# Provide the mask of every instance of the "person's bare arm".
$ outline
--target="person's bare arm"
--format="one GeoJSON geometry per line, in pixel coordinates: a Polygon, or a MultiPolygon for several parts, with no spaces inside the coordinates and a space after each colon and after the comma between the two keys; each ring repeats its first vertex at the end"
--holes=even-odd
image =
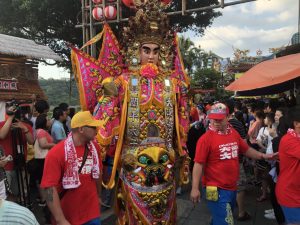
{"type": "Polygon", "coordinates": [[[6,121],[4,125],[1,129],[0,132],[0,139],[5,139],[11,127],[12,121],[14,117],[14,115],[10,116],[9,116],[6,121]]]}
{"type": "Polygon", "coordinates": [[[21,121],[17,121],[17,122],[12,124],[12,127],[15,128],[20,128],[25,135],[26,139],[28,144],[32,145],[34,142],[34,140],[32,132],[30,132],[29,128],[22,122],[21,121]]]}
{"type": "Polygon", "coordinates": [[[8,161],[4,159],[7,157],[4,156],[0,158],[0,168],[4,168],[8,162],[8,161]]]}
{"type": "Polygon", "coordinates": [[[38,138],[37,140],[40,147],[44,149],[50,149],[56,144],[54,143],[48,143],[47,138],[45,137],[41,137],[43,138],[38,138]]]}
{"type": "Polygon", "coordinates": [[[194,164],[192,175],[192,188],[190,196],[191,201],[195,204],[196,203],[200,201],[200,194],[199,187],[200,181],[202,174],[203,168],[203,164],[200,164],[196,162],[194,164]]]}
{"type": "Polygon", "coordinates": [[[58,225],[71,225],[66,219],[64,215],[62,210],[58,193],[56,187],[49,187],[42,190],[47,203],[47,205],[53,216],[57,224],[58,225]]]}
{"type": "Polygon", "coordinates": [[[97,192],[98,194],[99,204],[101,204],[102,199],[101,201],[102,186],[102,175],[100,172],[99,179],[96,180],[97,192]]]}
{"type": "Polygon", "coordinates": [[[278,158],[278,153],[268,154],[263,153],[259,152],[252,148],[250,148],[243,154],[247,157],[257,160],[274,160],[278,158]]]}

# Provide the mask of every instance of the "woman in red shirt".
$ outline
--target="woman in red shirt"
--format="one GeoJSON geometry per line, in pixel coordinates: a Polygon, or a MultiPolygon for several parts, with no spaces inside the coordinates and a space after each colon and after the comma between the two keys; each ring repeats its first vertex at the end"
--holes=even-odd
{"type": "Polygon", "coordinates": [[[282,208],[286,219],[287,224],[300,224],[300,164],[300,114],[299,110],[293,109],[293,113],[290,117],[292,120],[292,125],[293,129],[289,129],[286,135],[283,136],[280,142],[279,147],[279,157],[280,161],[279,163],[280,171],[276,188],[276,194],[278,201],[282,208]]]}

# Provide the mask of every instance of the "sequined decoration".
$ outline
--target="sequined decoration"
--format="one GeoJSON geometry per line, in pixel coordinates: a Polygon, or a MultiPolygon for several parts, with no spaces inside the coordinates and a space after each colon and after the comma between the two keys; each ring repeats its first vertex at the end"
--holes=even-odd
{"type": "Polygon", "coordinates": [[[128,111],[128,115],[127,134],[127,138],[129,142],[130,145],[134,145],[134,146],[139,144],[139,133],[140,129],[139,127],[140,123],[139,114],[139,78],[136,76],[131,76],[130,81],[129,96],[130,96],[129,100],[128,111]]]}

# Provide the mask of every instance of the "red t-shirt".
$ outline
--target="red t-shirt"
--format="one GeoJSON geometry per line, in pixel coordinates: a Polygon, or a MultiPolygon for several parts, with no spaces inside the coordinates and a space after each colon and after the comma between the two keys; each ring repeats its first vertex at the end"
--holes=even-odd
{"type": "Polygon", "coordinates": [[[40,129],[36,130],[36,139],[46,138],[47,142],[50,143],[54,143],[52,136],[45,130],[43,129],[40,129]]]}
{"type": "MultiPolygon", "coordinates": [[[[68,189],[61,201],[61,205],[65,218],[73,225],[80,225],[98,217],[100,217],[100,210],[96,184],[95,180],[92,177],[91,171],[92,165],[92,155],[90,152],[86,160],[85,164],[79,176],[81,184],[78,188],[72,189],[68,189]]],[[[65,168],[65,160],[64,145],[65,141],[63,140],[53,147],[46,156],[45,163],[41,185],[42,188],[52,187],[56,187],[59,193],[62,191],[62,180],[65,168]]],[[[84,146],[77,146],[76,149],[79,164],[79,168],[81,164],[83,159],[84,150],[84,146]]],[[[102,170],[102,164],[99,156],[100,170],[102,170]]],[[[99,148],[98,144],[94,143],[97,149],[99,155],[99,148]]]]}
{"type": "Polygon", "coordinates": [[[234,129],[230,129],[233,131],[230,134],[222,135],[210,130],[209,130],[198,140],[196,148],[196,152],[194,161],[197,163],[203,164],[203,168],[204,172],[203,175],[202,182],[204,186],[216,186],[220,188],[233,191],[237,190],[237,181],[239,177],[239,165],[238,154],[243,153],[247,151],[249,147],[236,131],[234,129]]]}
{"type": "Polygon", "coordinates": [[[299,208],[300,206],[300,146],[300,139],[293,136],[289,134],[285,134],[287,135],[283,136],[280,142],[279,147],[280,171],[276,187],[276,194],[279,204],[288,207],[295,207],[299,208]]]}
{"type": "MultiPolygon", "coordinates": [[[[5,138],[6,139],[1,140],[0,138],[0,146],[2,146],[4,150],[4,152],[6,156],[11,155],[14,157],[12,143],[12,134],[11,130],[10,130],[5,138]]],[[[22,140],[24,140],[23,147],[24,145],[24,151],[25,159],[26,161],[27,155],[27,143],[26,136],[22,131],[22,140]]],[[[8,162],[6,166],[5,165],[5,170],[10,171],[12,171],[14,168],[14,162],[12,161],[13,162],[8,162]]],[[[23,123],[31,133],[33,136],[33,131],[31,126],[29,124],[25,123],[23,123]]],[[[0,121],[0,129],[3,127],[6,121],[2,121],[1,123],[0,121]]]]}

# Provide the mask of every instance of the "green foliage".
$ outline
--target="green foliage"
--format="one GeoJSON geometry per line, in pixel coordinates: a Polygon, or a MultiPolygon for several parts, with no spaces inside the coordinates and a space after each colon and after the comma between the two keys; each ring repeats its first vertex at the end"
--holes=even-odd
{"type": "Polygon", "coordinates": [[[202,89],[217,89],[218,87],[218,80],[219,82],[222,78],[221,73],[220,73],[213,69],[200,69],[196,71],[194,75],[194,80],[193,82],[194,84],[202,89]]]}
{"type": "MultiPolygon", "coordinates": [[[[82,29],[76,29],[75,25],[81,22],[81,0],[0,0],[0,33],[31,39],[39,43],[46,44],[52,49],[63,57],[65,61],[59,64],[70,70],[70,50],[65,43],[71,43],[80,46],[82,45],[82,29]]],[[[170,23],[177,31],[186,31],[190,29],[194,30],[198,35],[202,34],[205,28],[211,24],[214,19],[222,14],[211,9],[206,11],[196,12],[192,14],[184,16],[178,15],[171,17],[170,23]]],[[[188,0],[187,9],[196,8],[218,4],[218,0],[188,0]]],[[[181,10],[181,1],[173,1],[169,11],[181,10]]],[[[115,34],[120,36],[120,26],[127,25],[126,24],[113,24],[114,31],[119,31],[115,34]]],[[[130,10],[125,7],[121,7],[127,15],[133,15],[135,10],[130,10]]]]}
{"type": "MultiPolygon", "coordinates": [[[[52,49],[59,54],[66,60],[69,58],[70,52],[69,48],[64,44],[67,42],[80,45],[82,42],[82,29],[75,29],[75,25],[78,23],[77,18],[81,11],[81,5],[80,1],[68,0],[0,0],[0,32],[10,35],[30,39],[42,44],[47,44],[52,49]]],[[[63,63],[63,67],[69,64],[63,63]]]]}
{"type": "Polygon", "coordinates": [[[48,101],[51,106],[57,106],[61,103],[63,102],[68,103],[68,104],[73,106],[75,105],[79,105],[79,97],[78,90],[76,85],[76,81],[72,80],[71,84],[71,90],[72,90],[71,94],[71,98],[69,98],[70,88],[70,80],[65,80],[61,79],[59,80],[51,79],[45,80],[47,79],[39,79],[39,83],[45,94],[48,98],[48,101]]]}
{"type": "MultiPolygon", "coordinates": [[[[204,31],[206,27],[211,25],[214,18],[215,18],[221,15],[221,13],[214,10],[207,10],[203,11],[199,11],[185,16],[178,15],[171,17],[171,18],[170,22],[173,27],[177,27],[177,30],[183,32],[188,31],[186,30],[191,30],[195,31],[198,35],[201,35],[204,31]]],[[[210,6],[219,4],[219,0],[190,0],[185,2],[187,2],[187,9],[192,9],[210,6]]],[[[168,11],[172,12],[177,11],[181,11],[182,7],[182,1],[178,0],[173,0],[171,6],[168,11]]]]}

